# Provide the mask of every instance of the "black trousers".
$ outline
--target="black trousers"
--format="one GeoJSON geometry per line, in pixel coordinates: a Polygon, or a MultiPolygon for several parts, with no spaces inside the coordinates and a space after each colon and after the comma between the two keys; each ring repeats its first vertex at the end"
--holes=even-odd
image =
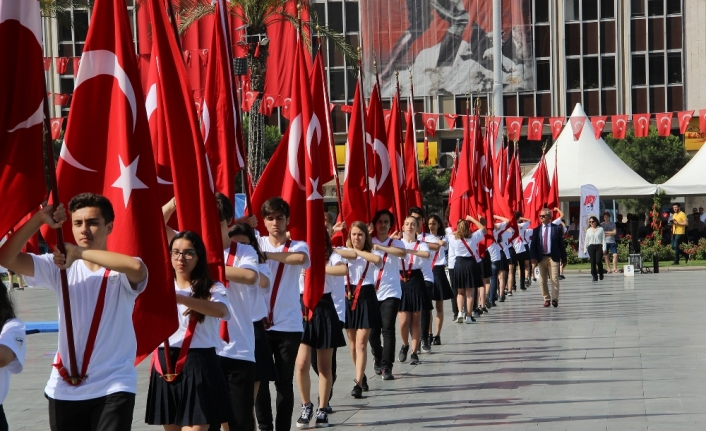
{"type": "Polygon", "coordinates": [[[261,430],[268,430],[285,431],[290,430],[294,405],[294,398],[293,383],[295,363],[303,332],[290,332],[268,331],[267,334],[274,357],[275,365],[278,375],[275,385],[277,391],[276,406],[276,422],[273,418],[269,385],[265,382],[261,382],[255,404],[258,425],[261,430]]]}
{"type": "MultiPolygon", "coordinates": [[[[429,334],[431,334],[431,322],[432,310],[422,310],[420,318],[421,330],[421,339],[427,339],[429,334]]],[[[434,296],[432,294],[434,283],[425,280],[425,285],[427,292],[428,297],[431,298],[434,296]]],[[[435,305],[431,299],[432,307],[435,305]]]]}
{"type": "Polygon", "coordinates": [[[456,298],[458,293],[458,289],[455,285],[454,274],[454,268],[448,268],[449,275],[451,288],[454,296],[450,299],[452,311],[455,318],[459,312],[456,298]]]}
{"type": "Polygon", "coordinates": [[[382,329],[373,328],[370,333],[369,342],[373,356],[383,369],[387,369],[391,371],[394,363],[396,338],[396,320],[400,304],[400,298],[388,298],[379,302],[382,319],[382,329]]]}
{"type": "Polygon", "coordinates": [[[529,261],[529,253],[526,251],[522,251],[524,252],[516,254],[520,273],[520,286],[525,288],[525,283],[526,279],[525,274],[525,264],[532,265],[529,261]]]}
{"type": "MultiPolygon", "coordinates": [[[[219,361],[225,375],[228,384],[232,409],[235,418],[234,421],[229,421],[229,428],[232,430],[253,430],[255,427],[255,419],[252,412],[254,405],[255,362],[234,359],[219,356],[219,361]]],[[[221,424],[211,424],[208,431],[219,431],[221,428],[221,424]]]]}
{"type": "Polygon", "coordinates": [[[601,244],[592,244],[587,247],[587,249],[590,261],[591,273],[594,279],[598,278],[599,275],[603,273],[603,249],[601,244]]]}
{"type": "Polygon", "coordinates": [[[9,431],[9,427],[4,410],[3,406],[4,405],[0,404],[0,431],[9,431]]]}
{"type": "Polygon", "coordinates": [[[56,400],[45,395],[49,402],[49,423],[51,431],[127,431],[131,430],[135,400],[135,393],[118,392],[102,397],[93,399],[77,401],[56,400]]]}

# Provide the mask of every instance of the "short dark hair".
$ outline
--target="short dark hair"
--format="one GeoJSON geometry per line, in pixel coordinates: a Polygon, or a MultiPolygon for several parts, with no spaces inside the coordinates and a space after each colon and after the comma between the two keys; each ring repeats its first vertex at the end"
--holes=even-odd
{"type": "Polygon", "coordinates": [[[680,203],[673,203],[672,206],[676,206],[680,208],[680,203]]]}
{"type": "Polygon", "coordinates": [[[386,209],[381,209],[376,212],[373,218],[372,223],[374,225],[375,225],[381,216],[386,215],[390,218],[390,222],[391,226],[394,226],[395,222],[395,218],[392,212],[386,209]]]}
{"type": "Polygon", "coordinates": [[[419,214],[424,218],[425,218],[425,213],[423,209],[415,206],[416,207],[410,207],[408,211],[408,215],[410,216],[414,213],[419,214]]]}
{"type": "Polygon", "coordinates": [[[82,193],[73,197],[69,202],[69,212],[73,213],[83,208],[90,207],[94,207],[99,209],[101,215],[105,221],[106,224],[113,222],[115,218],[115,215],[113,207],[110,201],[105,196],[92,193],[82,193]]]}
{"type": "Polygon", "coordinates": [[[216,192],[215,194],[217,206],[219,214],[220,221],[227,221],[231,220],[234,216],[234,209],[233,205],[228,197],[224,194],[220,192],[216,192]]]}
{"type": "Polygon", "coordinates": [[[282,198],[278,196],[269,199],[265,201],[262,205],[261,209],[261,213],[263,218],[275,214],[281,214],[288,218],[290,217],[290,205],[282,198]]]}

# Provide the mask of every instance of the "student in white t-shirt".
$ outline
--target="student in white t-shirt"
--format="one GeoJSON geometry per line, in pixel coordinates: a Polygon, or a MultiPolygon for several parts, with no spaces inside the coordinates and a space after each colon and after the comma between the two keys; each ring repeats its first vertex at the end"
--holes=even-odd
{"type": "Polygon", "coordinates": [[[136,298],[147,286],[148,270],[140,259],[107,251],[107,239],[113,228],[114,212],[111,202],[102,195],[84,193],[73,197],[69,203],[72,230],[77,246],[66,242],[66,256],[55,250],[53,254],[38,255],[21,253],[21,249],[43,224],[58,229],[67,218],[63,205],[44,207],[10,237],[0,250],[0,265],[24,276],[28,285],[46,287],[61,297],[61,282],[60,269],[67,270],[77,362],[83,364],[85,348],[102,284],[106,286],[103,311],[85,376],[69,376],[69,350],[66,331],[63,302],[58,300],[60,326],[58,353],[45,392],[49,405],[50,429],[59,431],[83,429],[118,431],[131,429],[137,382],[137,372],[134,366],[137,346],[132,318],[136,298]],[[91,377],[83,380],[71,380],[87,376],[91,377]]]}
{"type": "Polygon", "coordinates": [[[16,318],[13,304],[9,294],[10,290],[0,286],[0,327],[2,328],[0,332],[0,430],[5,431],[9,429],[4,410],[2,405],[8,394],[9,390],[11,374],[19,374],[23,369],[24,361],[26,350],[26,339],[25,324],[20,320],[16,318]]]}
{"type": "Polygon", "coordinates": [[[430,255],[428,258],[422,259],[422,271],[426,288],[422,290],[423,296],[423,308],[420,315],[421,327],[421,344],[420,353],[431,353],[431,312],[433,308],[432,298],[434,290],[435,277],[432,266],[432,256],[442,248],[438,238],[424,231],[427,225],[427,222],[424,210],[419,207],[411,207],[408,211],[408,216],[415,218],[417,222],[417,238],[421,241],[425,242],[429,249],[430,255]]]}
{"type": "Polygon", "coordinates": [[[433,236],[440,247],[437,251],[431,251],[431,264],[434,280],[433,285],[434,287],[431,293],[431,298],[434,302],[435,312],[436,331],[432,334],[432,323],[429,324],[429,342],[433,345],[441,345],[440,335],[444,320],[444,314],[443,305],[444,301],[454,297],[446,272],[446,252],[448,248],[445,233],[445,227],[440,217],[436,214],[430,214],[428,221],[429,236],[433,236]]]}
{"type": "Polygon", "coordinates": [[[479,252],[479,245],[486,233],[485,219],[480,216],[480,221],[469,215],[465,220],[458,220],[454,237],[449,240],[449,248],[453,247],[456,258],[454,273],[455,284],[457,289],[457,304],[460,311],[466,306],[467,313],[459,312],[456,322],[470,324],[476,321],[472,315],[476,290],[484,286],[480,265],[482,258],[479,252]],[[469,223],[473,223],[478,228],[475,232],[471,233],[469,223]]]}
{"type": "Polygon", "coordinates": [[[265,296],[268,307],[268,326],[267,335],[273,352],[278,378],[275,384],[277,392],[276,419],[273,419],[269,385],[261,385],[256,400],[256,415],[259,427],[263,429],[288,430],[291,426],[294,403],[294,395],[293,382],[295,365],[303,330],[298,281],[302,270],[309,267],[309,248],[305,242],[288,239],[287,226],[289,222],[290,210],[289,204],[280,197],[273,197],[264,202],[261,208],[262,217],[269,236],[259,238],[259,244],[273,277],[272,286],[265,296]]]}

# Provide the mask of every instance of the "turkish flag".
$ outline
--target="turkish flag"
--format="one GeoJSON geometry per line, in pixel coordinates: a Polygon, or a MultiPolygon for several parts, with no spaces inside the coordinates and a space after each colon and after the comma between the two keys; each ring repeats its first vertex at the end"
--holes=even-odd
{"type": "Polygon", "coordinates": [[[259,95],[259,93],[260,92],[248,90],[250,91],[246,91],[242,101],[242,107],[243,111],[248,112],[252,109],[252,106],[259,95]]]}
{"type": "Polygon", "coordinates": [[[678,119],[679,120],[680,134],[684,135],[687,129],[693,115],[695,111],[691,110],[692,111],[681,111],[677,113],[678,119]]]}
{"type": "Polygon", "coordinates": [[[259,112],[266,116],[271,116],[273,111],[276,106],[281,106],[282,102],[281,96],[277,95],[271,95],[265,93],[261,102],[260,108],[259,112]]]}
{"type": "Polygon", "coordinates": [[[614,115],[611,117],[612,127],[612,133],[615,139],[624,139],[626,135],[627,127],[628,115],[614,115]]]}
{"type": "Polygon", "coordinates": [[[353,108],[355,108],[351,105],[342,104],[341,107],[341,111],[349,115],[353,113],[353,108]]]}
{"type": "Polygon", "coordinates": [[[543,133],[544,117],[530,117],[528,120],[528,130],[527,139],[535,141],[541,141],[543,133]]]}
{"type": "Polygon", "coordinates": [[[644,114],[633,114],[632,120],[633,122],[634,132],[636,137],[647,137],[649,133],[650,120],[651,114],[648,113],[644,114]]]}
{"type": "MultiPolygon", "coordinates": [[[[40,254],[39,241],[39,232],[36,232],[23,247],[21,251],[24,253],[40,254]]],[[[10,234],[14,233],[33,217],[41,208],[39,205],[30,212],[12,229],[10,234]]]]}
{"type": "Polygon", "coordinates": [[[459,115],[453,114],[444,114],[444,117],[446,121],[447,127],[447,129],[452,130],[454,130],[456,126],[456,122],[459,115]]]}
{"type": "MultiPolygon", "coordinates": [[[[408,208],[415,207],[423,208],[423,202],[419,178],[418,165],[418,157],[416,139],[416,131],[415,116],[413,104],[411,96],[407,103],[408,107],[408,111],[405,115],[406,124],[405,139],[403,150],[404,167],[408,208]]],[[[407,214],[401,214],[400,217],[406,217],[407,214]]]]}
{"type": "Polygon", "coordinates": [[[431,136],[434,137],[438,126],[439,114],[429,113],[422,113],[422,119],[426,133],[431,136]]]}
{"type": "Polygon", "coordinates": [[[31,211],[36,209],[43,201],[46,195],[43,147],[43,129],[45,92],[43,63],[42,30],[39,4],[35,1],[0,1],[0,40],[13,42],[4,44],[3,60],[5,65],[0,68],[0,188],[5,204],[0,212],[0,238],[4,237],[6,233],[31,211]]]}
{"type": "Polygon", "coordinates": [[[656,114],[656,121],[659,137],[667,137],[671,135],[671,130],[673,114],[671,111],[666,113],[660,113],[656,114]]]}
{"type": "Polygon", "coordinates": [[[384,120],[385,126],[386,131],[389,126],[389,123],[391,119],[392,111],[383,109],[384,120]]]}
{"type": "Polygon", "coordinates": [[[322,186],[332,180],[337,173],[337,164],[334,160],[335,156],[335,150],[333,136],[333,127],[331,119],[331,113],[326,78],[323,56],[320,48],[315,56],[310,78],[312,108],[315,115],[321,125],[322,131],[321,145],[319,145],[319,170],[321,178],[320,182],[322,186]]]}
{"type": "Polygon", "coordinates": [[[373,158],[368,160],[369,183],[374,200],[373,205],[373,212],[384,209],[389,210],[394,210],[394,191],[392,180],[390,157],[387,147],[387,136],[386,132],[381,99],[378,86],[374,84],[370,100],[370,104],[366,120],[366,142],[372,152],[373,158]]]}
{"type": "Polygon", "coordinates": [[[474,192],[475,188],[474,157],[477,135],[480,135],[480,119],[478,115],[468,115],[463,116],[464,122],[463,143],[458,159],[458,167],[454,183],[453,194],[449,201],[449,222],[453,229],[459,220],[464,219],[465,216],[477,211],[477,207],[474,192]]]}
{"type": "Polygon", "coordinates": [[[77,77],[79,68],[80,68],[81,57],[73,57],[73,67],[74,77],[77,77]]]}
{"type": "Polygon", "coordinates": [[[571,116],[569,119],[569,123],[572,129],[573,137],[574,137],[574,141],[578,141],[580,137],[582,131],[587,120],[587,117],[583,116],[571,116]]]}
{"type": "Polygon", "coordinates": [[[563,127],[565,121],[565,117],[549,117],[549,123],[551,128],[552,134],[552,140],[556,140],[560,133],[563,127]]]}
{"type": "Polygon", "coordinates": [[[283,100],[281,107],[282,116],[288,120],[290,120],[290,114],[291,98],[288,97],[283,100]]]}
{"type": "Polygon", "coordinates": [[[508,135],[508,139],[511,141],[519,141],[521,136],[521,132],[522,124],[524,120],[524,117],[506,117],[506,124],[508,135]]]}
{"type": "Polygon", "coordinates": [[[71,94],[67,94],[55,93],[54,96],[54,104],[58,106],[66,106],[68,105],[71,98],[71,94]]]}
{"type": "Polygon", "coordinates": [[[242,127],[239,103],[233,80],[232,66],[227,23],[227,12],[221,10],[219,1],[216,5],[209,53],[211,58],[206,69],[206,79],[202,112],[201,117],[203,141],[205,146],[215,190],[224,194],[233,202],[236,193],[235,180],[236,175],[245,165],[244,158],[245,144],[242,127]]]}
{"type": "MultiPolygon", "coordinates": [[[[145,103],[147,118],[149,126],[154,159],[157,176],[157,187],[159,198],[159,204],[163,205],[169,201],[174,195],[170,154],[169,145],[166,136],[166,122],[157,115],[158,111],[159,98],[157,88],[159,84],[158,67],[158,63],[152,54],[148,70],[147,87],[147,94],[145,103]]],[[[172,224],[172,228],[177,228],[177,224],[172,224]]]]}
{"type": "Polygon", "coordinates": [[[58,57],[54,60],[56,60],[56,70],[57,74],[62,75],[66,73],[67,68],[69,60],[67,57],[58,57]]]}
{"type": "Polygon", "coordinates": [[[555,163],[553,175],[551,185],[549,190],[547,203],[547,207],[553,210],[555,208],[559,207],[560,202],[559,199],[559,191],[558,172],[557,153],[555,150],[555,163]]]}
{"type": "Polygon", "coordinates": [[[493,162],[495,175],[496,180],[494,186],[495,193],[494,196],[506,196],[507,192],[507,181],[509,177],[507,153],[507,147],[503,144],[499,150],[495,155],[493,162]]]}
{"type": "MultiPolygon", "coordinates": [[[[96,0],[83,53],[83,61],[77,78],[74,92],[75,98],[69,117],[57,170],[57,178],[60,195],[67,201],[78,193],[89,192],[102,194],[112,202],[115,212],[113,232],[108,238],[108,250],[142,258],[150,273],[147,289],[138,297],[133,314],[133,320],[137,342],[137,362],[141,361],[178,328],[175,296],[164,223],[158,198],[157,181],[147,119],[126,6],[123,0],[96,0]]],[[[65,238],[73,238],[70,222],[63,224],[65,238]]],[[[49,230],[42,230],[44,238],[48,238],[49,230]]]]}
{"type": "Polygon", "coordinates": [[[595,139],[597,140],[601,138],[601,135],[605,127],[607,116],[599,116],[595,117],[591,117],[591,123],[594,129],[595,135],[595,139]]]}
{"type": "Polygon", "coordinates": [[[478,189],[477,190],[478,214],[483,214],[486,220],[486,228],[492,227],[493,222],[493,197],[494,193],[493,166],[494,142],[491,137],[494,135],[492,128],[486,127],[486,131],[485,135],[478,133],[476,141],[476,158],[475,166],[478,189]]]}
{"type": "Polygon", "coordinates": [[[51,118],[50,125],[51,123],[51,133],[52,139],[56,140],[60,139],[63,124],[66,117],[60,117],[56,118],[51,118]]]}
{"type": "Polygon", "coordinates": [[[164,142],[158,146],[166,149],[169,156],[171,175],[173,183],[173,192],[176,199],[176,212],[179,231],[194,231],[201,237],[205,245],[207,258],[213,278],[225,283],[223,252],[224,247],[211,175],[196,113],[192,99],[187,73],[166,11],[161,0],[149,0],[150,7],[152,44],[152,60],[158,62],[158,71],[156,83],[157,102],[156,113],[157,121],[164,124],[159,139],[164,142]]]}
{"type": "Polygon", "coordinates": [[[387,129],[387,149],[390,159],[390,172],[394,194],[394,206],[393,213],[397,215],[395,216],[396,226],[391,226],[395,230],[401,230],[403,221],[402,218],[406,216],[408,209],[404,173],[404,162],[402,156],[402,147],[404,142],[402,136],[402,127],[399,88],[395,93],[392,102],[390,120],[387,129]]]}
{"type": "Polygon", "coordinates": [[[540,222],[539,215],[539,211],[545,207],[545,202],[548,202],[549,186],[548,175],[544,153],[531,179],[524,189],[524,196],[525,210],[524,217],[530,220],[530,226],[534,227],[538,226],[540,222]]]}
{"type": "Polygon", "coordinates": [[[51,66],[52,60],[52,58],[50,57],[44,57],[43,59],[44,69],[45,71],[49,71],[51,66]]]}
{"type": "Polygon", "coordinates": [[[356,221],[362,221],[366,223],[372,220],[370,209],[372,196],[368,186],[368,174],[366,170],[366,158],[370,164],[372,161],[372,150],[364,143],[363,134],[363,112],[365,108],[361,93],[360,79],[358,79],[348,130],[346,149],[346,162],[343,192],[344,198],[342,211],[343,219],[349,227],[356,221]]]}

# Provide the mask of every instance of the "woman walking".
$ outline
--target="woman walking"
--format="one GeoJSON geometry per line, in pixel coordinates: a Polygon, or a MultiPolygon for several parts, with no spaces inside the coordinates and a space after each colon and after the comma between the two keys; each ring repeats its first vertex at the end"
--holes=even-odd
{"type": "Polygon", "coordinates": [[[593,281],[603,280],[603,255],[607,253],[606,240],[605,233],[596,216],[590,216],[588,222],[590,226],[586,229],[584,243],[584,253],[588,254],[589,256],[593,281]]]}
{"type": "Polygon", "coordinates": [[[478,245],[484,238],[487,231],[484,225],[486,219],[477,220],[471,216],[467,216],[465,220],[459,220],[455,234],[449,246],[454,248],[456,259],[454,271],[454,282],[457,289],[457,302],[459,313],[456,322],[470,324],[475,322],[471,312],[474,308],[474,298],[476,289],[484,286],[480,266],[481,258],[478,245]],[[469,222],[474,223],[478,229],[471,234],[469,222]],[[467,314],[462,312],[465,302],[467,314]]]}
{"type": "Polygon", "coordinates": [[[434,307],[436,311],[436,331],[432,333],[432,323],[430,322],[429,329],[429,342],[433,345],[441,345],[440,335],[444,320],[443,306],[444,301],[453,298],[453,293],[446,272],[446,251],[448,247],[446,236],[445,227],[440,217],[435,214],[430,214],[428,221],[429,234],[437,240],[440,246],[439,250],[431,253],[432,258],[431,263],[434,279],[434,283],[432,291],[431,300],[434,301],[434,307]]]}

